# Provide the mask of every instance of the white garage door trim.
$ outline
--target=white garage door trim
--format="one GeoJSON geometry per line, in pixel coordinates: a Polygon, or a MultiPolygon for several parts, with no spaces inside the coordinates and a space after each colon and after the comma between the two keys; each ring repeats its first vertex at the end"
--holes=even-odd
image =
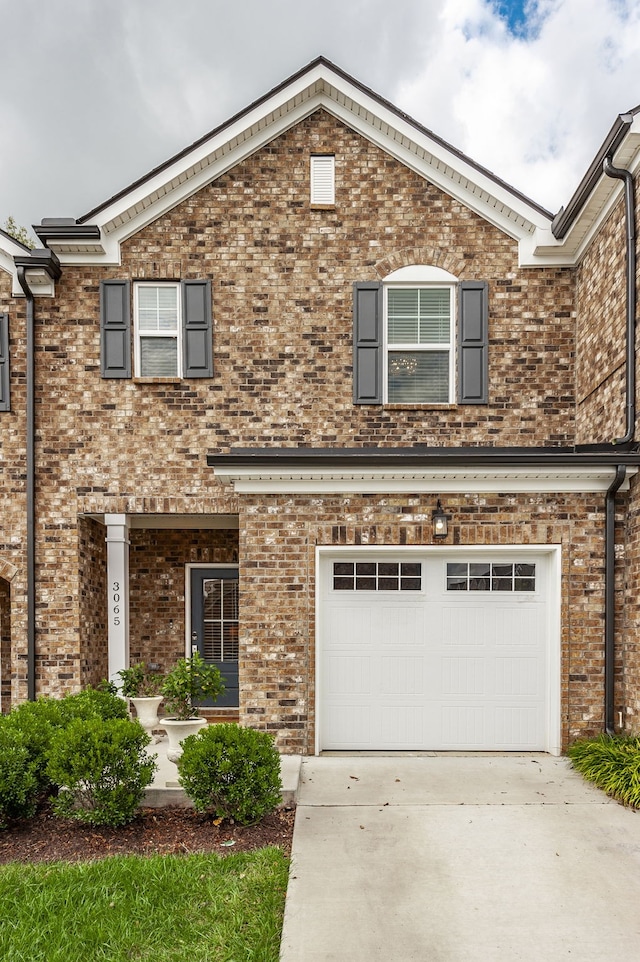
{"type": "Polygon", "coordinates": [[[323,597],[324,590],[323,573],[327,561],[358,557],[373,561],[378,557],[393,557],[403,561],[427,557],[431,559],[439,556],[448,560],[482,558],[525,560],[528,555],[543,555],[547,565],[546,578],[546,638],[545,661],[546,689],[544,750],[556,756],[561,752],[561,545],[530,545],[462,546],[359,546],[355,545],[335,546],[317,546],[316,551],[316,635],[315,684],[316,725],[315,752],[320,754],[323,744],[322,720],[323,716],[322,665],[322,643],[324,622],[323,597]]]}

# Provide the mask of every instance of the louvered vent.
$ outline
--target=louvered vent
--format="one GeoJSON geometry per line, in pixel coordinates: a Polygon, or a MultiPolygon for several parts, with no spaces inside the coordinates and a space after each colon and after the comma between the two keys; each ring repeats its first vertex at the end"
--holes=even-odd
{"type": "Polygon", "coordinates": [[[335,205],[335,157],[331,155],[318,155],[311,157],[311,203],[315,205],[335,205]]]}

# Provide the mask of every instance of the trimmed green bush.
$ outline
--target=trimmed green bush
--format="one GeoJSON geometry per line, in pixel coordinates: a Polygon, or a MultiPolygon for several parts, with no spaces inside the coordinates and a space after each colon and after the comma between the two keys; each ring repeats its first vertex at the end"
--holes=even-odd
{"type": "Polygon", "coordinates": [[[52,802],[55,814],[97,825],[119,826],[128,823],[134,818],[144,794],[144,790],[151,782],[157,766],[155,761],[147,756],[145,749],[151,739],[137,722],[119,718],[105,719],[94,716],[87,718],[76,718],[54,735],[50,750],[48,769],[49,778],[59,787],[58,797],[52,802]]]}
{"type": "Polygon", "coordinates": [[[64,720],[61,700],[48,697],[42,697],[32,702],[25,702],[15,708],[5,717],[7,726],[13,730],[21,733],[24,745],[28,752],[31,765],[38,782],[38,793],[44,795],[53,788],[47,773],[48,752],[55,731],[63,726],[64,720]]]}
{"type": "Polygon", "coordinates": [[[11,726],[3,718],[0,724],[0,828],[5,828],[9,820],[13,819],[29,817],[35,813],[39,794],[39,785],[35,770],[35,765],[25,741],[25,737],[18,729],[11,726]]]}
{"type": "Polygon", "coordinates": [[[271,736],[266,733],[232,724],[212,725],[196,734],[188,736],[183,742],[183,754],[178,762],[179,780],[185,791],[192,800],[196,810],[218,817],[230,818],[241,824],[254,824],[278,805],[281,795],[280,758],[271,736]]]}
{"type": "Polygon", "coordinates": [[[569,747],[567,753],[575,768],[588,780],[604,791],[624,804],[636,808],[640,808],[640,736],[617,736],[601,735],[593,739],[580,740],[569,747]]]}
{"type": "Polygon", "coordinates": [[[67,724],[72,720],[78,718],[87,719],[93,717],[99,717],[105,720],[120,719],[129,719],[128,707],[125,701],[111,691],[103,688],[99,689],[90,686],[77,693],[64,696],[61,702],[61,709],[63,717],[63,724],[67,724]]]}

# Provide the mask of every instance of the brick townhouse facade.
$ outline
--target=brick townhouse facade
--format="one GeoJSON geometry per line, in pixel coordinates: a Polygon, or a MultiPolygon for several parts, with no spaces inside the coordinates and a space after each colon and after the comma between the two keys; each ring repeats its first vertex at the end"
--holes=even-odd
{"type": "Polygon", "coordinates": [[[619,117],[575,194],[555,218],[321,57],[219,128],[80,219],[44,220],[35,228],[43,247],[32,253],[0,234],[1,377],[0,666],[2,705],[94,684],[139,659],[167,668],[194,645],[223,668],[228,686],[217,713],[274,733],[282,752],[367,749],[560,750],[580,734],[640,727],[638,578],[640,506],[635,410],[633,178],[640,162],[640,119],[636,111],[619,117]]]}

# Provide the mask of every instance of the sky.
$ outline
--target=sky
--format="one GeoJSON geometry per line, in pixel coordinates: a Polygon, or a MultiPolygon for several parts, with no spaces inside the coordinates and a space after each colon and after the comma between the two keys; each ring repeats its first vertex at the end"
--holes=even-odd
{"type": "Polygon", "coordinates": [[[618,115],[640,104],[640,0],[393,0],[234,0],[0,0],[0,227],[9,215],[26,228],[46,217],[79,217],[235,114],[321,54],[552,213],[565,206],[618,115]]]}

